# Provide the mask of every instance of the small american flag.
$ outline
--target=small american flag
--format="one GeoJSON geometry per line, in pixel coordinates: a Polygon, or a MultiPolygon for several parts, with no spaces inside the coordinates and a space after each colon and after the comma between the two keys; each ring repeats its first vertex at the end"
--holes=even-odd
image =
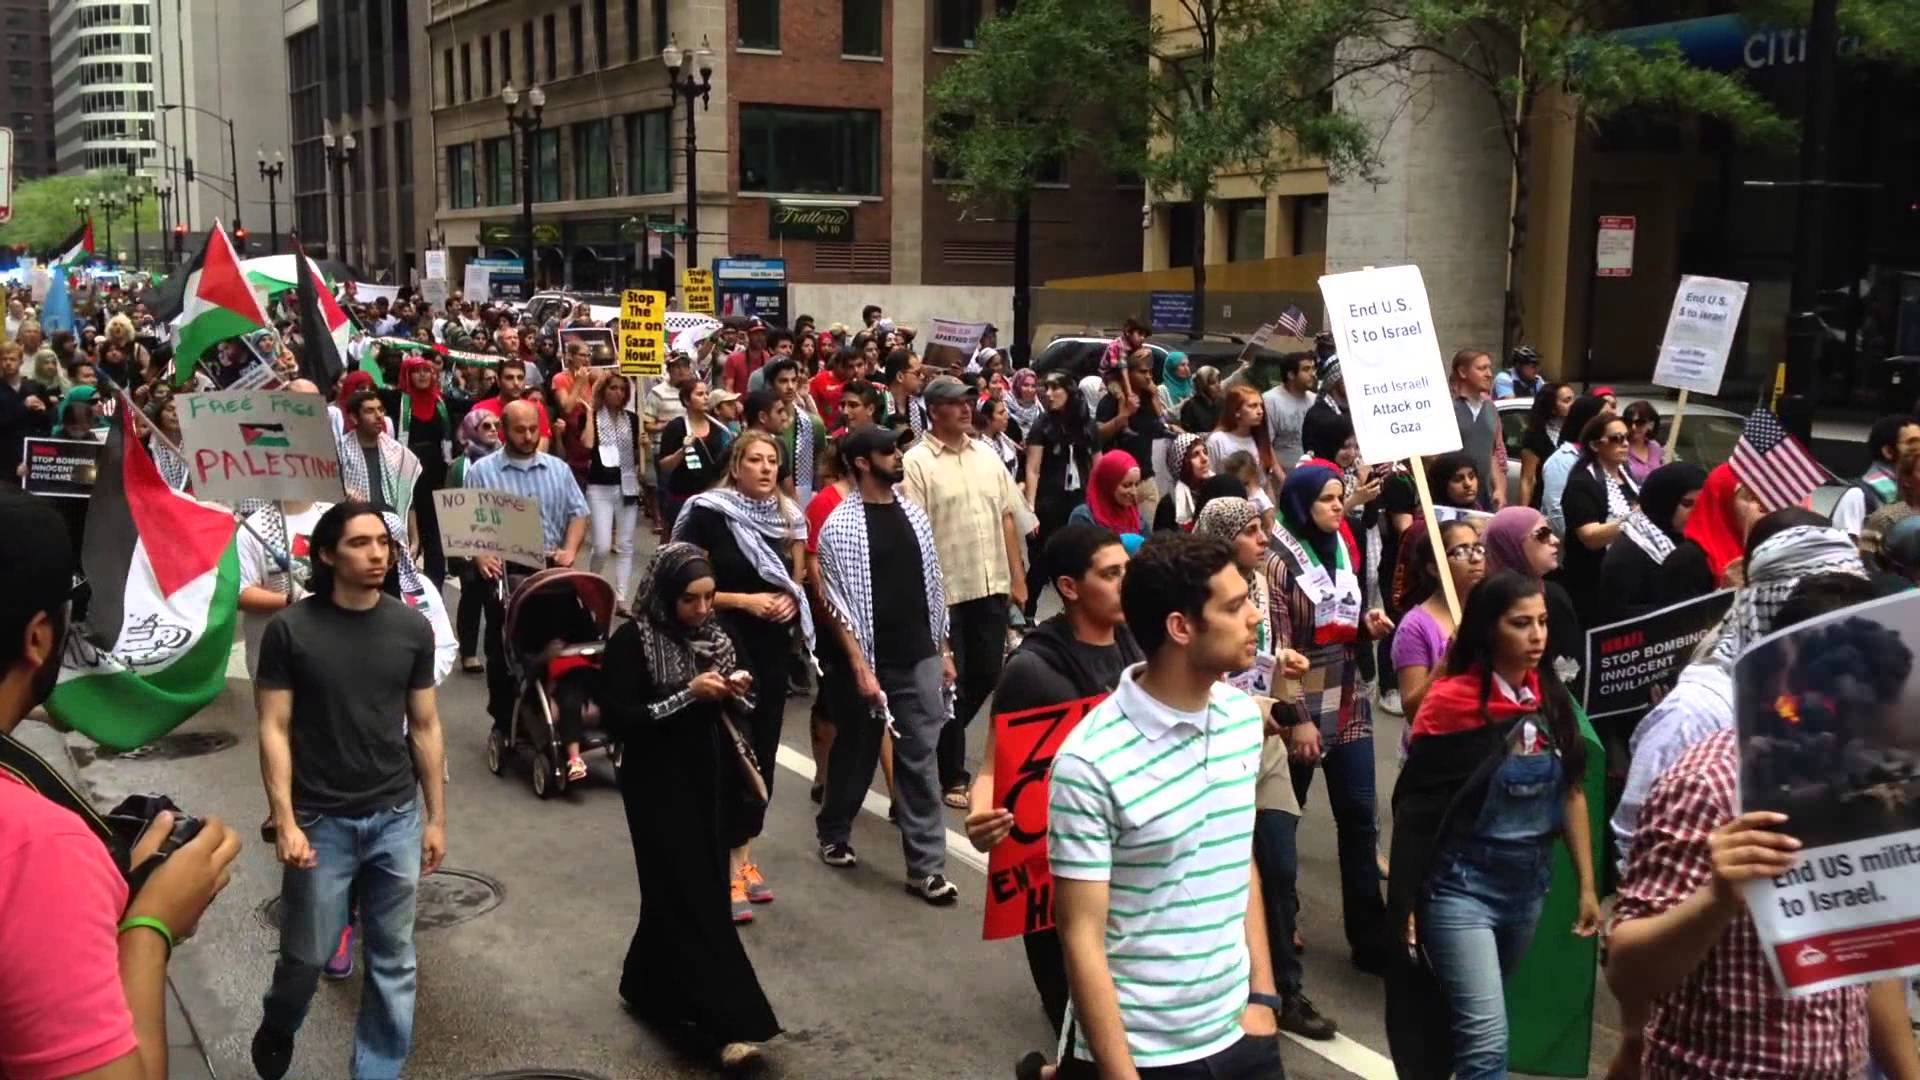
{"type": "Polygon", "coordinates": [[[1731,468],[1738,480],[1752,490],[1767,512],[1798,504],[1818,487],[1827,474],[1801,443],[1784,429],[1775,415],[1763,406],[1755,410],[1746,420],[1729,462],[1731,468]]]}
{"type": "Polygon", "coordinates": [[[1277,321],[1279,327],[1294,337],[1303,338],[1308,336],[1308,326],[1305,313],[1296,305],[1292,305],[1280,315],[1277,321]]]}

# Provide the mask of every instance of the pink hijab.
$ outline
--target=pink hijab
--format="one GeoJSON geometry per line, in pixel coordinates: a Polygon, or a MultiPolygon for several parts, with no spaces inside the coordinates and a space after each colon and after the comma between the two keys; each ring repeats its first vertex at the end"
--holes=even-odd
{"type": "Polygon", "coordinates": [[[1486,549],[1486,574],[1490,576],[1504,570],[1514,570],[1537,580],[1542,576],[1533,572],[1525,552],[1526,539],[1547,521],[1541,511],[1525,506],[1510,506],[1496,512],[1481,537],[1486,549]]]}

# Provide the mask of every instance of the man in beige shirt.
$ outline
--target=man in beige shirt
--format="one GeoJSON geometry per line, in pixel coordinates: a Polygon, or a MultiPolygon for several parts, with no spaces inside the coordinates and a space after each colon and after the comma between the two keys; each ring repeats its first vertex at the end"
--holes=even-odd
{"type": "Polygon", "coordinates": [[[1023,605],[1026,595],[1023,543],[1014,515],[1023,502],[1009,472],[995,453],[971,437],[972,393],[960,380],[945,375],[931,381],[923,392],[931,423],[926,438],[904,456],[901,492],[928,514],[945,579],[955,673],[955,712],[942,731],[937,755],[945,805],[965,810],[970,777],[966,768],[965,727],[993,692],[1001,672],[1011,602],[1023,605]]]}

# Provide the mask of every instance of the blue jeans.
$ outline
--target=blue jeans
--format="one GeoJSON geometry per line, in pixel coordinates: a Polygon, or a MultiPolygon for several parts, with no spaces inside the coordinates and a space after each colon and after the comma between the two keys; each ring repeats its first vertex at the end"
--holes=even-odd
{"type": "MultiPolygon", "coordinates": [[[[1371,736],[1328,748],[1319,766],[1326,772],[1328,795],[1335,824],[1343,901],[1343,920],[1349,945],[1356,955],[1370,954],[1390,946],[1377,853],[1378,834],[1373,743],[1371,736]]],[[[1291,767],[1296,795],[1304,809],[1316,766],[1295,764],[1291,767]]]]}
{"type": "Polygon", "coordinates": [[[1280,996],[1291,999],[1302,992],[1303,977],[1302,964],[1292,945],[1298,910],[1297,882],[1298,870],[1297,835],[1300,818],[1286,811],[1261,809],[1257,812],[1254,839],[1254,856],[1263,896],[1267,938],[1276,987],[1280,996]]]}
{"type": "Polygon", "coordinates": [[[357,881],[367,973],[355,1031],[352,1074],[358,1080],[392,1080],[399,1077],[411,1044],[416,984],[414,936],[417,885],[420,874],[422,819],[416,800],[355,818],[299,813],[295,817],[318,858],[313,869],[284,868],[281,899],[281,945],[271,984],[264,998],[263,1025],[289,1036],[299,1032],[325,963],[333,955],[349,917],[349,891],[357,881]]]}
{"type": "Polygon", "coordinates": [[[1503,981],[1515,970],[1530,942],[1539,918],[1549,869],[1544,850],[1537,860],[1504,857],[1482,861],[1459,857],[1435,881],[1424,903],[1419,921],[1421,941],[1434,974],[1446,990],[1452,1016],[1454,1068],[1457,1080],[1506,1078],[1509,1042],[1503,981]]]}

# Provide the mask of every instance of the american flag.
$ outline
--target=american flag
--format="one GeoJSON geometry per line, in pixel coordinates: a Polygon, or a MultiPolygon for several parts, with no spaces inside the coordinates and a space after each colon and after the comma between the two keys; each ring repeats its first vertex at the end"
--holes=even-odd
{"type": "Polygon", "coordinates": [[[1280,315],[1277,321],[1278,326],[1294,337],[1303,338],[1308,336],[1308,326],[1305,313],[1296,305],[1292,305],[1280,315]]]}
{"type": "Polygon", "coordinates": [[[1818,487],[1827,474],[1801,443],[1784,429],[1775,415],[1763,406],[1755,410],[1746,420],[1729,462],[1737,479],[1753,491],[1767,512],[1798,504],[1818,487]]]}

